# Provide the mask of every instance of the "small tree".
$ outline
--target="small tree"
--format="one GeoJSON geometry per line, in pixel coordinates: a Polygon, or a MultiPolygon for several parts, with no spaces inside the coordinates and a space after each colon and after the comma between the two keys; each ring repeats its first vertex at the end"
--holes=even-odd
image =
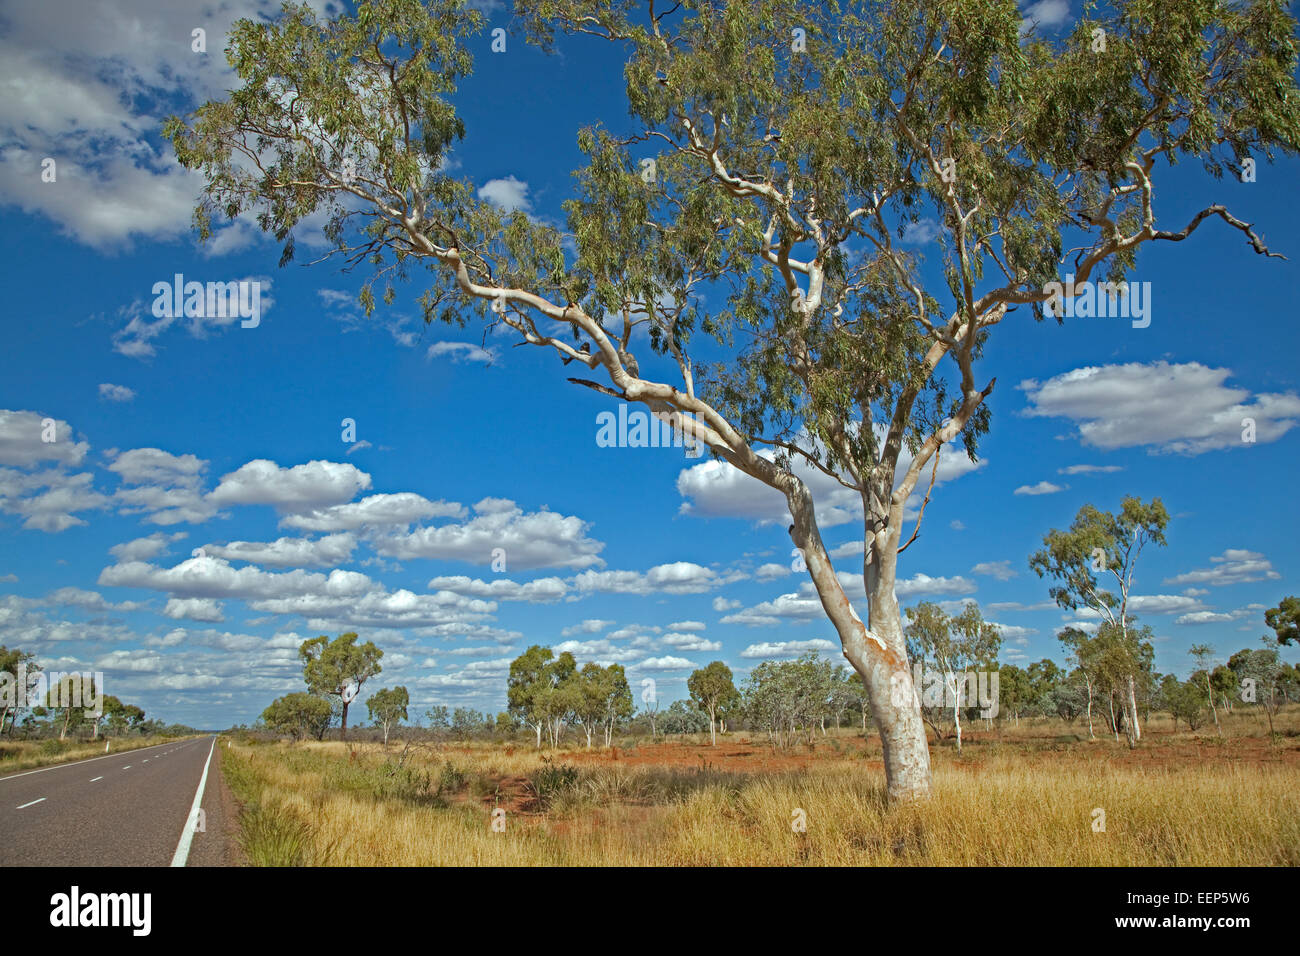
{"type": "Polygon", "coordinates": [[[300,659],[304,662],[304,678],[311,693],[334,698],[341,703],[341,735],[346,740],[348,710],[351,703],[359,693],[365,681],[383,671],[379,661],[384,653],[372,641],[357,646],[358,634],[350,631],[333,640],[323,635],[315,639],[304,641],[299,650],[300,659]]]}
{"type": "Polygon", "coordinates": [[[723,661],[714,661],[703,668],[695,670],[687,680],[687,687],[692,701],[704,712],[708,715],[712,746],[716,746],[716,731],[719,712],[738,701],[740,695],[735,686],[730,668],[723,661]]]}
{"type": "Polygon", "coordinates": [[[5,733],[7,718],[11,732],[19,710],[26,706],[38,683],[41,668],[35,661],[33,654],[0,645],[0,737],[5,733]]]}
{"type": "Polygon", "coordinates": [[[435,738],[440,738],[450,732],[451,726],[451,720],[449,710],[445,705],[434,705],[425,713],[429,728],[435,738]]]}
{"type": "Polygon", "coordinates": [[[65,674],[47,691],[45,706],[62,717],[59,738],[64,740],[69,730],[74,729],[84,720],[88,719],[86,712],[92,702],[98,699],[98,690],[93,679],[77,673],[65,674]]]}
{"type": "Polygon", "coordinates": [[[918,661],[932,661],[942,674],[945,690],[945,704],[951,708],[958,752],[962,749],[961,709],[971,704],[959,685],[962,672],[977,664],[989,665],[996,657],[1001,645],[1001,637],[997,627],[984,621],[977,605],[968,602],[957,616],[951,618],[934,602],[924,602],[905,611],[909,622],[905,630],[909,643],[909,653],[918,661]]]}
{"type": "Polygon", "coordinates": [[[1200,669],[1197,673],[1203,678],[1208,700],[1212,713],[1218,735],[1222,737],[1222,728],[1217,715],[1217,708],[1214,701],[1214,689],[1211,675],[1214,652],[1214,648],[1208,644],[1198,644],[1192,646],[1188,652],[1197,662],[1200,669]]]}
{"type": "Polygon", "coordinates": [[[409,705],[409,693],[403,685],[390,689],[384,688],[372,694],[367,701],[367,707],[370,717],[377,725],[382,726],[384,735],[384,745],[388,743],[390,725],[407,719],[407,709],[409,705]]]}
{"type": "Polygon", "coordinates": [[[295,741],[309,735],[322,740],[333,719],[333,709],[330,701],[320,695],[298,692],[275,699],[262,713],[262,719],[268,727],[277,732],[290,735],[295,741]]]}
{"type": "MultiPolygon", "coordinates": [[[[1040,578],[1046,576],[1058,582],[1050,588],[1050,594],[1059,606],[1069,610],[1090,609],[1117,630],[1122,649],[1111,658],[1128,657],[1135,667],[1140,653],[1129,632],[1132,617],[1127,610],[1138,556],[1147,543],[1164,546],[1168,514],[1159,497],[1145,505],[1138,497],[1125,496],[1118,514],[1102,512],[1090,504],[1081,507],[1068,531],[1051,529],[1044,538],[1044,548],[1030,557],[1030,566],[1040,578]],[[1097,581],[1098,572],[1112,580],[1118,595],[1106,590],[1097,581]]],[[[1135,670],[1123,676],[1125,694],[1124,707],[1130,713],[1126,726],[1131,745],[1141,738],[1137,707],[1137,674],[1135,670]]]]}
{"type": "Polygon", "coordinates": [[[547,732],[552,747],[557,747],[569,718],[580,703],[580,687],[575,678],[577,667],[573,655],[566,651],[556,657],[550,648],[533,645],[511,663],[507,687],[507,695],[510,711],[535,728],[537,745],[540,750],[543,729],[547,732]]]}

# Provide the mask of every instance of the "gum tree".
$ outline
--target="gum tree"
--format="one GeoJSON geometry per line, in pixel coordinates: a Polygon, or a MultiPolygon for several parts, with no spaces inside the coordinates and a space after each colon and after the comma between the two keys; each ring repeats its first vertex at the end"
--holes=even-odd
{"type": "MultiPolygon", "coordinates": [[[[1212,0],[1130,0],[1080,18],[1069,35],[1051,43],[1023,38],[1015,0],[881,0],[846,6],[771,0],[725,3],[702,0],[518,0],[515,20],[541,45],[577,33],[565,55],[583,58],[602,42],[623,56],[629,116],[577,132],[587,162],[565,207],[568,236],[519,212],[504,215],[447,170],[447,149],[466,132],[454,106],[456,82],[470,70],[482,18],[459,1],[371,0],[332,22],[291,4],[274,23],[239,22],[228,43],[239,87],[165,128],[180,161],[207,180],[195,225],[206,239],[218,219],[250,216],[282,242],[287,263],[304,220],[323,221],[336,258],[369,268],[363,306],[421,269],[424,317],[462,323],[473,315],[589,375],[570,380],[621,401],[643,404],[728,465],[781,493],[790,511],[790,532],[848,660],[863,678],[881,735],[890,797],[917,798],[930,792],[929,756],[922,722],[914,700],[895,587],[899,555],[910,545],[908,501],[952,441],[971,457],[989,425],[988,394],[976,366],[998,326],[1040,318],[1066,260],[1077,284],[1129,275],[1144,244],[1185,241],[1209,219],[1236,231],[1262,255],[1272,254],[1252,228],[1215,203],[1169,231],[1158,226],[1155,184],[1180,157],[1200,160],[1214,176],[1295,148],[1300,137],[1293,20],[1280,2],[1226,4],[1212,0]],[[823,544],[806,475],[820,471],[861,498],[867,621],[852,607],[823,544]],[[908,229],[936,232],[931,263],[900,241],[908,229]]],[[[509,125],[483,131],[508,143],[509,125]]]]}
{"type": "Polygon", "coordinates": [[[298,652],[303,664],[304,679],[311,693],[336,700],[340,703],[341,735],[346,740],[348,712],[351,702],[356,698],[365,682],[383,671],[379,661],[384,652],[372,642],[357,645],[358,635],[350,631],[332,640],[324,635],[303,642],[298,652]]]}
{"type": "Polygon", "coordinates": [[[691,699],[699,709],[708,715],[712,745],[716,747],[716,734],[720,711],[734,704],[739,698],[739,693],[734,685],[732,672],[723,661],[714,661],[705,667],[693,671],[686,682],[691,699]]]}
{"type": "Polygon", "coordinates": [[[1140,638],[1133,633],[1134,616],[1128,610],[1137,560],[1146,544],[1166,545],[1164,531],[1170,518],[1160,498],[1153,498],[1149,505],[1132,496],[1124,496],[1118,513],[1103,512],[1089,504],[1082,507],[1068,530],[1051,529],[1044,537],[1044,548],[1032,555],[1028,564],[1038,575],[1055,581],[1048,591],[1059,606],[1074,612],[1086,607],[1110,629],[1105,636],[1106,660],[1109,667],[1127,667],[1127,673],[1122,675],[1122,708],[1127,715],[1125,723],[1130,745],[1141,739],[1136,690],[1142,656],[1140,638]],[[1113,592],[1101,586],[1097,576],[1114,588],[1113,592]]]}

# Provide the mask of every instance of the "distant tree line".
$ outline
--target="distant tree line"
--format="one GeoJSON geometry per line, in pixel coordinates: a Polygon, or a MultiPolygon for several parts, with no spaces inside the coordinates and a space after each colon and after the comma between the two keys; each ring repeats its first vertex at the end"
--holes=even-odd
{"type": "Polygon", "coordinates": [[[194,728],[147,718],[145,710],[134,704],[126,703],[116,696],[102,693],[92,677],[79,673],[44,672],[32,653],[0,645],[0,738],[25,739],[84,737],[95,739],[133,735],[158,735],[183,736],[198,732],[194,728]],[[56,678],[53,685],[48,687],[48,678],[56,678]],[[99,707],[88,707],[96,700],[99,707]],[[87,713],[92,709],[100,713],[87,713]]]}

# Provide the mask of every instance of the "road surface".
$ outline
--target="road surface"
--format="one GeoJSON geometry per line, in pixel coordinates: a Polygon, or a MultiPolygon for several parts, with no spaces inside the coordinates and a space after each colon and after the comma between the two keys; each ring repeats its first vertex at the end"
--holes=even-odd
{"type": "Polygon", "coordinates": [[[230,814],[223,796],[214,737],[207,737],[163,744],[0,777],[0,866],[194,866],[229,865],[227,830],[230,814]],[[186,824],[192,819],[202,824],[202,833],[186,824]]]}

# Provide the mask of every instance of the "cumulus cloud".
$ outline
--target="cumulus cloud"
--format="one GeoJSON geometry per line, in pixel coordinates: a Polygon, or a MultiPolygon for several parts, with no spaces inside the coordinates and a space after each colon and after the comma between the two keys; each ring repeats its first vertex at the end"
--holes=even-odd
{"type": "Polygon", "coordinates": [[[48,461],[75,467],[81,464],[90,447],[88,443],[74,441],[71,425],[65,421],[48,417],[34,411],[0,409],[0,464],[28,468],[48,461]]]}
{"type": "Polygon", "coordinates": [[[503,601],[523,601],[533,603],[552,603],[567,595],[568,587],[563,580],[557,577],[545,577],[522,583],[503,578],[490,581],[485,581],[464,576],[440,576],[429,580],[427,587],[432,590],[446,590],[461,594],[503,601]]]}
{"type": "Polygon", "coordinates": [[[710,569],[691,562],[680,561],[655,566],[644,573],[633,571],[585,571],[575,576],[574,583],[578,591],[646,595],[654,593],[679,594],[703,593],[724,584],[728,580],[710,569]]]}
{"type": "Polygon", "coordinates": [[[265,459],[255,459],[223,477],[217,487],[208,497],[217,505],[269,505],[286,512],[310,511],[350,501],[359,492],[371,487],[371,476],[350,464],[318,460],[287,468],[265,459]]]}
{"type": "Polygon", "coordinates": [[[213,599],[205,598],[173,598],[168,600],[162,614],[172,619],[187,619],[206,622],[220,622],[224,620],[221,603],[213,599]]]}
{"type": "Polygon", "coordinates": [[[316,508],[287,515],[280,519],[279,526],[319,532],[340,531],[353,531],[363,529],[406,529],[414,522],[437,518],[464,518],[468,512],[462,504],[442,500],[432,501],[418,494],[406,492],[391,494],[373,494],[358,501],[321,508],[316,508]]]}
{"type": "Polygon", "coordinates": [[[1175,364],[1159,361],[1147,364],[1135,363],[1076,369],[1043,382],[1027,380],[1019,384],[1030,404],[1023,414],[1036,417],[1062,417],[1078,423],[1078,435],[1084,444],[1105,450],[1146,445],[1151,452],[1195,455],[1218,449],[1250,447],[1243,439],[1244,419],[1254,420],[1256,444],[1276,441],[1300,421],[1300,397],[1293,393],[1261,393],[1252,397],[1247,389],[1224,386],[1231,369],[1212,368],[1196,363],[1175,364]]]}
{"type": "Polygon", "coordinates": [[[838,645],[823,638],[798,641],[770,642],[751,644],[740,653],[740,658],[749,659],[792,658],[808,652],[832,653],[840,649],[838,645]]]}
{"type": "Polygon", "coordinates": [[[120,403],[131,402],[136,396],[136,392],[129,387],[108,383],[102,383],[98,385],[99,396],[105,400],[120,403]]]}
{"type": "Polygon", "coordinates": [[[1058,493],[1069,487],[1067,486],[1061,486],[1045,480],[1032,485],[1025,485],[1015,488],[1014,495],[1020,496],[1037,496],[1058,493]]]}
{"type": "Polygon", "coordinates": [[[1018,576],[1019,572],[1011,567],[1010,560],[1004,560],[978,563],[970,569],[974,574],[991,576],[1002,581],[1010,580],[1018,576]]]}
{"type": "Polygon", "coordinates": [[[506,177],[487,181],[477,192],[479,198],[491,203],[506,212],[519,211],[526,213],[531,212],[531,203],[528,197],[529,184],[511,175],[506,177]]]}
{"type": "Polygon", "coordinates": [[[316,539],[282,537],[272,542],[233,541],[224,545],[206,544],[203,549],[213,557],[273,567],[325,567],[336,566],[348,560],[356,546],[356,536],[350,533],[336,533],[316,539]]]}
{"type": "Polygon", "coordinates": [[[1174,585],[1197,585],[1204,584],[1217,587],[1240,583],[1279,579],[1281,575],[1272,567],[1271,563],[1263,554],[1242,549],[1227,549],[1221,555],[1210,558],[1211,567],[1195,570],[1166,579],[1163,583],[1174,585]]]}
{"type": "Polygon", "coordinates": [[[550,567],[585,568],[604,565],[599,555],[605,543],[587,537],[588,523],[575,516],[565,516],[546,510],[527,514],[510,499],[486,498],[474,505],[475,516],[467,522],[417,528],[405,534],[391,534],[376,538],[372,545],[378,554],[399,559],[420,558],[463,561],[476,564],[490,564],[497,549],[503,549],[508,568],[522,570],[550,567]]]}

